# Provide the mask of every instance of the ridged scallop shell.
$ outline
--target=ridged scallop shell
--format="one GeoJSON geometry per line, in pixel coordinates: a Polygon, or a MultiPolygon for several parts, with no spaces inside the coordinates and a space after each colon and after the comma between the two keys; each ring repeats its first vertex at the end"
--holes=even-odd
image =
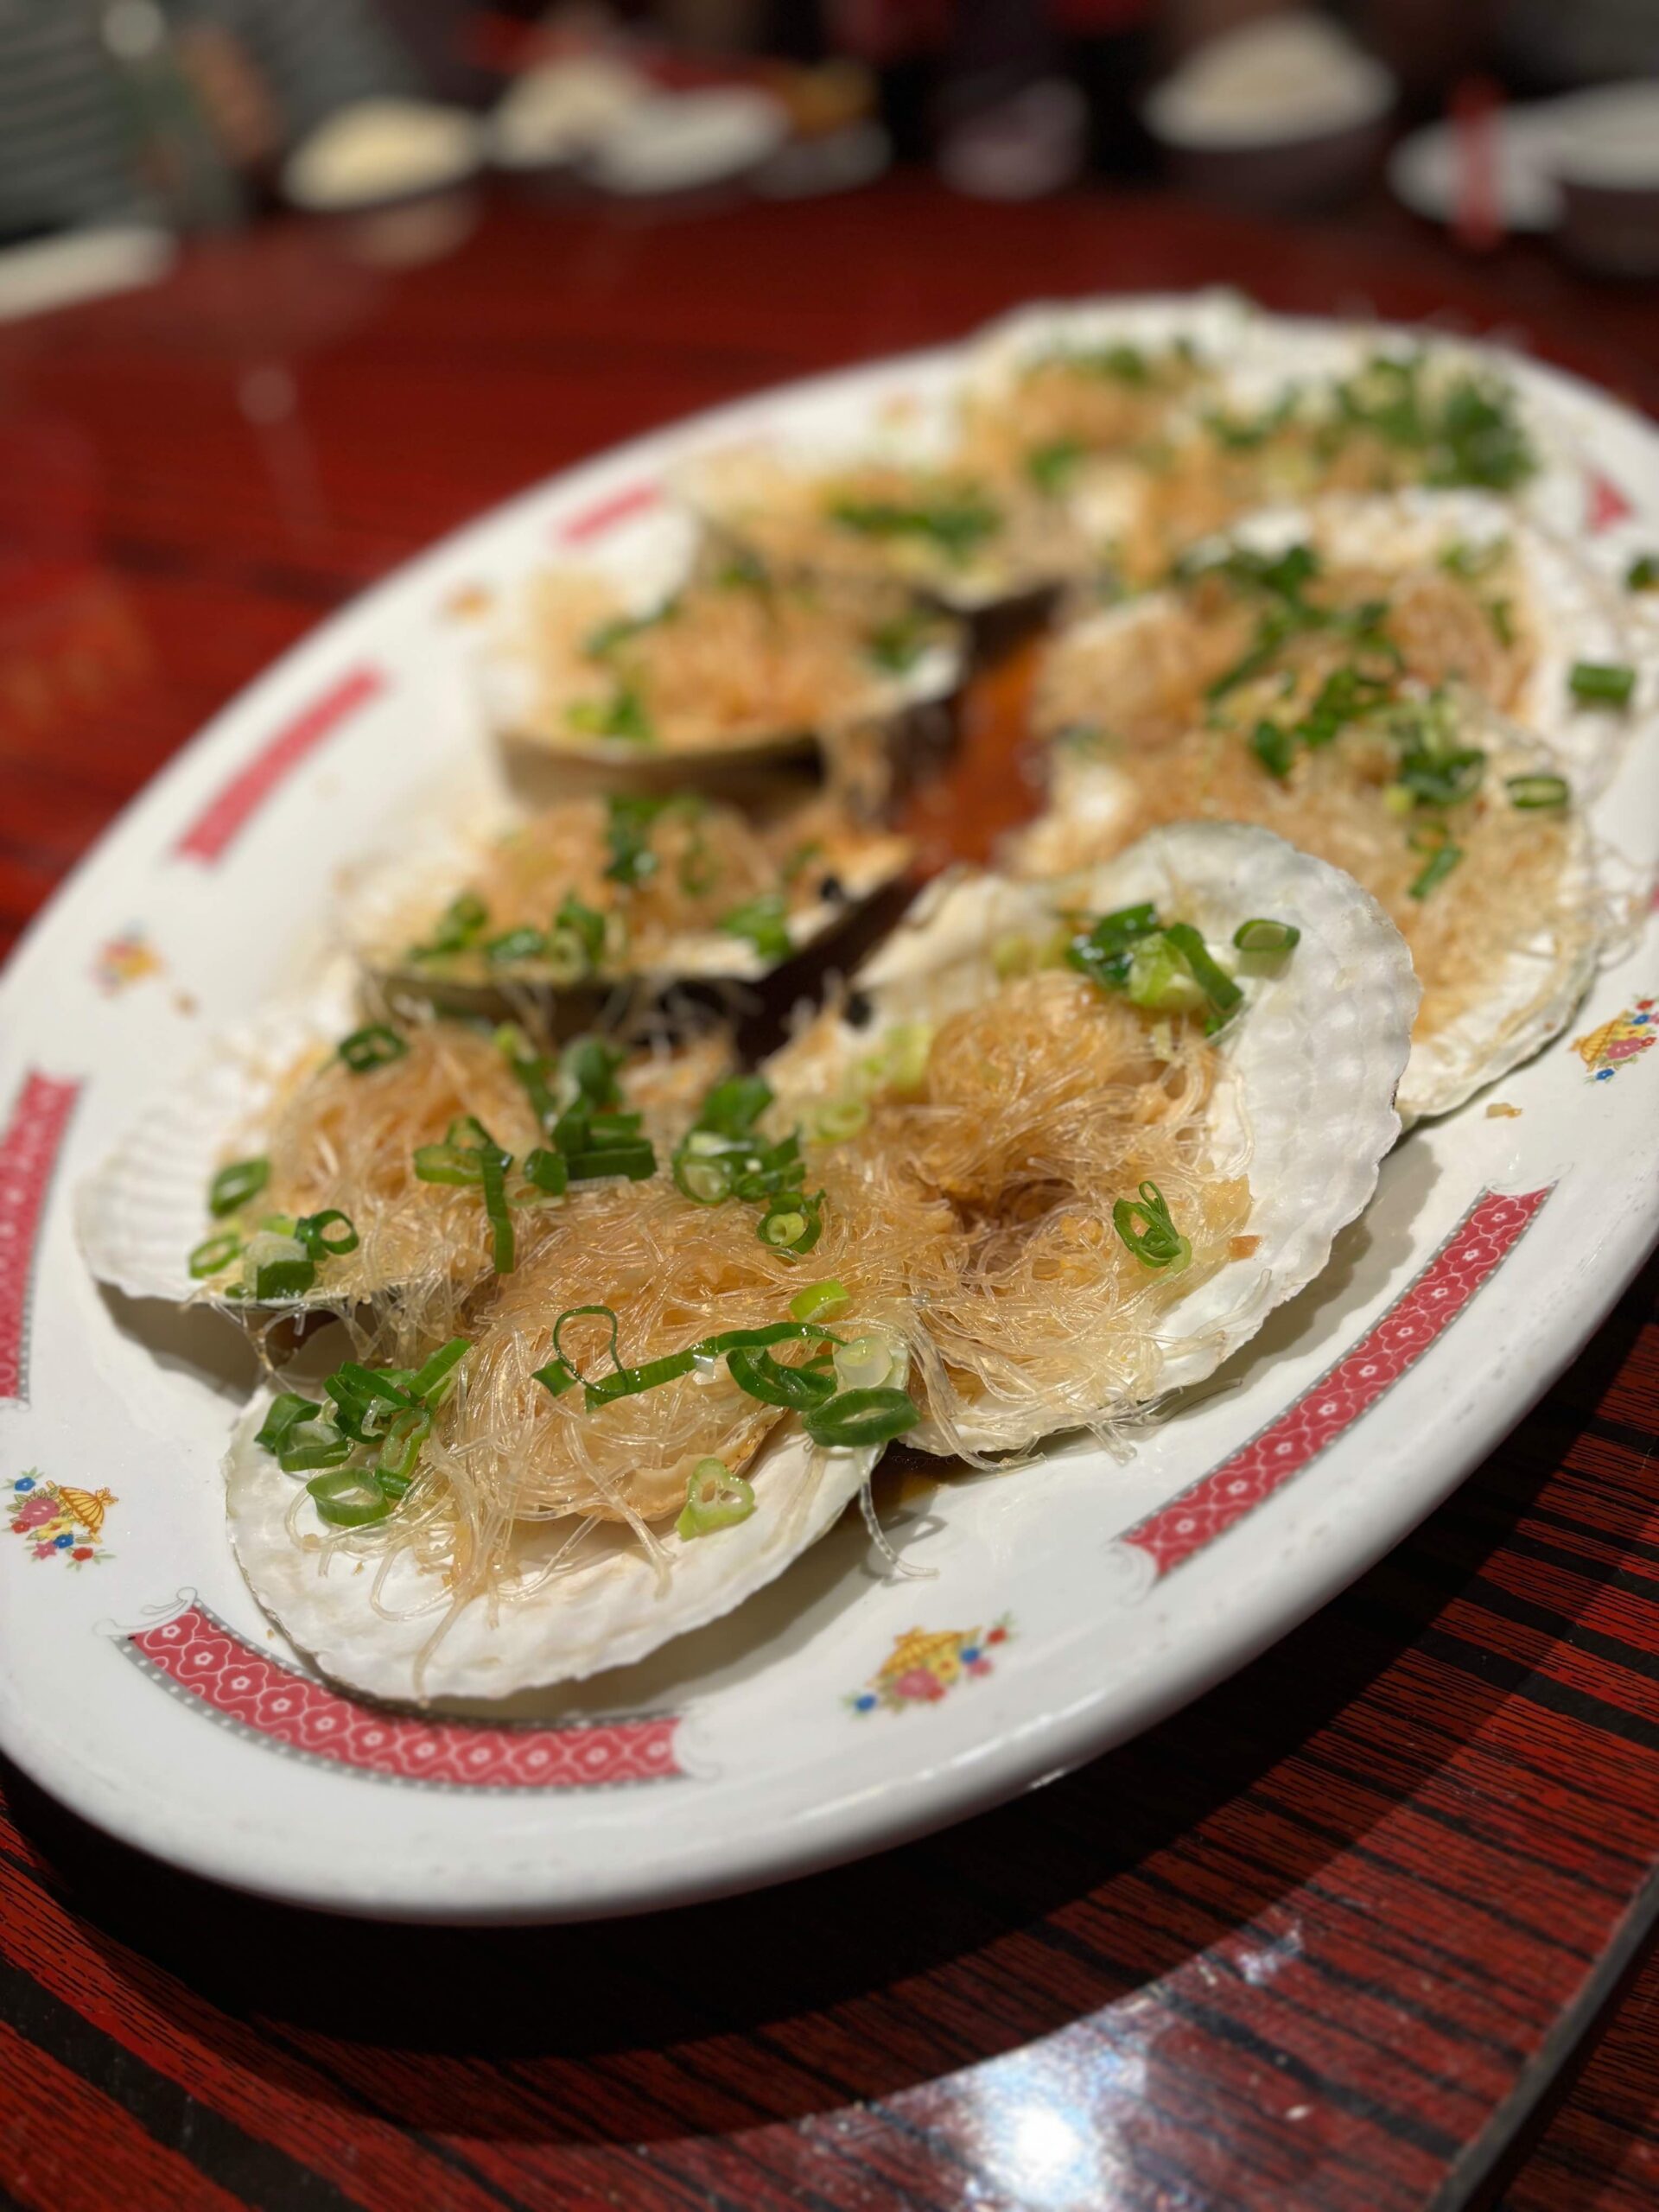
{"type": "MultiPolygon", "coordinates": [[[[448,1603],[442,1577],[400,1560],[389,1573],[381,1599],[387,1611],[415,1617],[389,1620],[369,1602],[377,1562],[335,1554],[327,1567],[318,1538],[326,1534],[308,1502],[297,1517],[300,1542],[289,1531],[288,1516],[302,1478],[283,1473],[275,1458],[252,1442],[270,1396],[262,1391],[238,1422],[226,1465],[230,1535],[240,1566],[261,1605],[332,1679],[373,1696],[398,1700],[498,1697],[626,1664],[724,1615],[775,1578],[831,1526],[866,1480],[880,1451],[817,1451],[789,1417],[775,1429],[749,1471],[757,1507],[745,1522],[687,1541],[670,1528],[658,1533],[670,1569],[664,1580],[628,1530],[614,1524],[588,1531],[548,1586],[492,1613],[487,1598],[474,1599],[450,1624],[422,1669],[417,1663],[448,1603]]],[[[572,1532],[569,1522],[520,1523],[513,1564],[527,1575],[550,1560],[572,1532]]]]}
{"type": "MultiPolygon", "coordinates": [[[[1323,1268],[1337,1231],[1364,1208],[1400,1126],[1394,1095],[1405,1065],[1420,991],[1403,940],[1377,904],[1349,877],[1255,827],[1208,823],[1154,830],[1116,859],[1051,885],[969,871],[940,877],[854,981],[873,1004],[876,1020],[859,1028],[827,1016],[773,1058],[767,1071],[783,1101],[835,1090],[837,1076],[866,1056],[880,1026],[940,1019],[977,1003],[996,988],[995,945],[1011,935],[1043,939],[1063,910],[1100,912],[1151,899],[1164,915],[1192,920],[1212,944],[1226,947],[1240,921],[1263,914],[1296,924],[1302,941],[1274,972],[1243,978],[1248,1004],[1224,1033],[1221,1051],[1230,1079],[1218,1086],[1210,1111],[1219,1152],[1247,1136],[1255,1252],[1226,1266],[1179,1301],[1169,1317],[1160,1389],[1201,1381],[1323,1268]]],[[[1018,1408],[981,1421],[958,1418],[955,1434],[971,1449],[1020,1450],[1062,1423],[1018,1408]]],[[[958,1448],[929,1422],[911,1433],[908,1441],[940,1452],[958,1448]]]]}
{"type": "MultiPolygon", "coordinates": [[[[74,1196],[74,1222],[81,1254],[96,1278],[131,1297],[181,1304],[203,1292],[188,1273],[188,1255],[210,1232],[205,1200],[209,1181],[229,1147],[256,1133],[274,1081],[307,1054],[324,1055],[358,1020],[355,974],[348,963],[336,961],[317,988],[302,999],[275,1002],[222,1033],[195,1067],[151,1100],[74,1196]]],[[[316,1291],[302,1302],[328,1308],[325,1286],[316,1291]]]]}
{"type": "MultiPolygon", "coordinates": [[[[486,997],[500,983],[557,997],[561,991],[528,966],[465,980],[407,963],[407,948],[475,877],[490,843],[514,823],[497,818],[482,817],[457,826],[432,826],[364,883],[346,908],[342,932],[367,970],[394,986],[448,997],[451,990],[486,997]]],[[[782,963],[766,963],[752,943],[719,930],[682,932],[643,969],[607,968],[577,987],[587,996],[620,984],[636,985],[647,996],[680,981],[760,982],[782,963]]],[[[847,897],[838,901],[820,899],[784,918],[794,954],[803,951],[839,926],[858,907],[901,876],[913,856],[910,841],[893,834],[870,832],[860,849],[837,870],[847,897]]]]}
{"type": "MultiPolygon", "coordinates": [[[[690,784],[709,775],[718,779],[811,752],[834,735],[834,729],[779,728],[698,747],[653,746],[588,734],[544,717],[544,679],[525,627],[530,613],[528,601],[518,605],[480,647],[475,664],[486,719],[501,743],[533,768],[537,761],[619,772],[627,784],[690,784]]],[[[581,569],[613,588],[628,613],[645,614],[663,604],[692,572],[701,543],[696,523],[684,513],[667,509],[620,541],[613,554],[591,554],[581,569]]],[[[928,645],[902,674],[872,671],[867,693],[836,717],[836,728],[895,724],[918,709],[948,700],[960,688],[965,671],[965,641],[954,632],[928,645]]]]}
{"type": "MultiPolygon", "coordinates": [[[[1415,1040],[1399,1090],[1398,1109],[1406,1122],[1448,1113],[1498,1077],[1529,1058],[1564,1028],[1591,982],[1612,916],[1599,880],[1594,842],[1584,813],[1575,806],[1568,818],[1568,845],[1554,908],[1510,948],[1501,966],[1478,979],[1478,990],[1453,1020],[1415,1040]]],[[[1007,842],[1004,863],[1024,878],[1058,878],[1071,873],[1088,850],[1108,852],[1134,818],[1134,778],[1121,764],[1058,753],[1046,812],[1007,842]]],[[[1471,701],[1465,710],[1478,717],[1494,785],[1510,776],[1559,772],[1556,756],[1510,721],[1471,701]]]]}
{"type": "Polygon", "coordinates": [[[1588,798],[1602,789],[1631,735],[1659,715],[1659,650],[1624,595],[1591,563],[1553,531],[1488,493],[1413,489],[1392,497],[1330,497],[1311,504],[1305,512],[1259,518],[1236,533],[1243,543],[1309,536],[1332,563],[1371,562],[1386,569],[1429,566],[1449,544],[1459,542],[1478,547],[1507,538],[1522,583],[1535,655],[1522,695],[1508,709],[1516,721],[1544,741],[1580,798],[1588,798]],[[1570,670],[1578,662],[1630,664],[1637,671],[1636,693],[1628,709],[1614,711],[1579,703],[1569,689],[1570,670]]]}

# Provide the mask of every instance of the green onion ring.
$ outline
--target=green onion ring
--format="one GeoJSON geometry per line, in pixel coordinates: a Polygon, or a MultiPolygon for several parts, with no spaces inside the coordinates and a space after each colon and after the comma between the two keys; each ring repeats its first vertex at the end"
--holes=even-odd
{"type": "Polygon", "coordinates": [[[209,1236],[194,1248],[188,1256],[188,1271],[193,1279],[201,1280],[219,1273],[240,1254],[243,1248],[241,1236],[233,1230],[209,1236]]]}
{"type": "Polygon", "coordinates": [[[824,1404],[835,1394],[836,1383],[831,1375],[806,1367],[792,1367],[780,1362],[769,1351],[736,1349],[728,1356],[728,1368],[732,1379],[747,1395],[766,1403],[802,1412],[824,1404]]]}
{"type": "Polygon", "coordinates": [[[267,1185],[270,1171],[269,1159],[254,1157],[229,1164],[213,1175],[209,1186],[208,1211],[217,1219],[238,1211],[267,1185]]]}
{"type": "Polygon", "coordinates": [[[391,1064],[406,1055],[410,1048],[407,1040],[387,1024],[369,1024],[352,1033],[341,1040],[338,1047],[338,1057],[353,1074],[362,1074],[391,1064]]]}
{"type": "Polygon", "coordinates": [[[883,1443],[916,1426],[920,1414],[906,1392],[893,1388],[843,1390],[820,1407],[803,1414],[803,1426],[813,1442],[827,1448],[860,1449],[883,1443]]]}
{"type": "Polygon", "coordinates": [[[371,1526],[389,1517],[394,1503],[374,1476],[364,1471],[342,1469],[315,1476],[306,1485],[321,1518],[332,1526],[346,1529],[371,1526]]]}
{"type": "Polygon", "coordinates": [[[1233,943],[1236,949],[1250,953],[1278,953],[1290,951],[1299,943],[1301,932],[1297,925],[1270,918],[1256,918],[1243,922],[1234,933],[1233,943]]]}

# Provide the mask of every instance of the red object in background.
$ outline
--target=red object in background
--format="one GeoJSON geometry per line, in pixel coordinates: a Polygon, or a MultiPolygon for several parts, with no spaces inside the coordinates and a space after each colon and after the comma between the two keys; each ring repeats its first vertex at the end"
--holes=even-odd
{"type": "Polygon", "coordinates": [[[952,0],[828,0],[825,11],[828,41],[836,50],[874,66],[883,67],[942,49],[949,42],[953,11],[952,0]]]}
{"type": "Polygon", "coordinates": [[[1463,79],[1454,90],[1451,105],[1454,138],[1455,190],[1452,231],[1459,243],[1471,251],[1488,251],[1501,243],[1504,232],[1497,177],[1497,118],[1502,105],[1502,92],[1490,79],[1477,77],[1463,79]]]}

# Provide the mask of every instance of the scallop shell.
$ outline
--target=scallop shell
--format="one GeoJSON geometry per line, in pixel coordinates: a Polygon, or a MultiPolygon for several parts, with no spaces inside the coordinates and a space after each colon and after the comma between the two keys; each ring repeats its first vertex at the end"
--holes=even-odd
{"type": "MultiPolygon", "coordinates": [[[[1437,367],[1512,383],[1517,363],[1501,348],[1449,339],[1446,334],[1357,321],[1344,323],[1270,315],[1236,293],[1215,289],[1197,294],[1036,303],[988,325],[969,345],[966,376],[968,396],[989,407],[1007,399],[1020,370],[1036,353],[1119,342],[1155,348],[1182,338],[1192,343],[1208,373],[1189,410],[1173,409],[1169,423],[1175,435],[1210,404],[1247,416],[1274,404],[1292,386],[1320,387],[1348,377],[1378,353],[1397,359],[1424,353],[1437,367]]],[[[1524,385],[1516,388],[1519,411],[1539,467],[1510,503],[1490,501],[1510,517],[1522,508],[1545,529],[1572,532],[1580,522],[1586,454],[1566,408],[1549,404],[1524,385]]],[[[1109,544],[1133,529],[1150,478],[1143,463],[1129,455],[1105,452],[1085,460],[1062,505],[1088,543],[1109,544]]]]}
{"type": "MultiPolygon", "coordinates": [[[[366,882],[347,907],[342,931],[364,966],[395,990],[499,1004],[503,986],[557,998],[564,995],[530,964],[468,976],[406,963],[407,949],[433,922],[452,899],[474,880],[487,846],[514,823],[497,817],[457,826],[431,827],[366,882]]],[[[760,982],[783,963],[766,962],[752,943],[719,930],[678,934],[645,969],[607,967],[575,988],[585,1001],[617,985],[634,985],[648,999],[679,981],[760,982]]],[[[914,855],[911,842],[895,834],[870,831],[837,872],[847,896],[837,902],[821,899],[785,917],[794,957],[836,930],[861,906],[902,876],[914,855]]]]}
{"type": "MultiPolygon", "coordinates": [[[[1479,995],[1451,1023],[1415,1041],[1399,1090],[1398,1108],[1406,1123],[1448,1113],[1498,1077],[1530,1058],[1565,1027],[1592,980],[1613,914],[1599,883],[1594,842],[1585,814],[1575,806],[1569,818],[1569,840],[1555,907],[1526,938],[1512,944],[1501,968],[1480,980],[1479,995]]],[[[1046,811],[1005,847],[1004,863],[1024,878],[1063,877],[1089,852],[1109,853],[1134,819],[1134,779],[1121,765],[1058,752],[1046,811]]],[[[1494,784],[1510,776],[1558,772],[1557,757],[1518,727],[1471,701],[1467,710],[1480,721],[1494,784]]]]}
{"type": "MultiPolygon", "coordinates": [[[[1228,945],[1239,922],[1262,914],[1295,923],[1303,934],[1294,955],[1274,971],[1243,978],[1248,1003],[1220,1046],[1230,1079],[1217,1087],[1211,1113],[1219,1150],[1247,1139],[1255,1249],[1196,1287],[1173,1311],[1160,1389],[1201,1381],[1323,1268],[1337,1231],[1364,1208],[1401,1125],[1394,1103],[1420,994],[1403,939],[1375,901],[1346,875],[1257,828],[1208,823],[1179,825],[1147,835],[1115,860],[1049,885],[967,871],[940,877],[855,980],[882,1025],[940,1019],[976,1003],[997,986],[993,948],[1009,935],[1046,938],[1062,911],[1107,912],[1145,899],[1196,925],[1214,945],[1228,945]]],[[[828,1015],[773,1058],[767,1073],[781,1099],[822,1094],[869,1052],[874,1030],[828,1015]]],[[[971,1449],[1023,1449],[1058,1425],[1020,1409],[980,1422],[958,1419],[955,1436],[971,1449]]],[[[929,1422],[906,1440],[938,1452],[959,1448],[929,1422]]]]}
{"type": "MultiPolygon", "coordinates": [[[[709,776],[724,779],[817,750],[835,730],[780,728],[695,747],[656,746],[582,734],[544,717],[543,675],[522,610],[515,611],[481,649],[476,667],[486,717],[503,745],[529,768],[561,764],[616,775],[630,785],[687,784],[709,776]]],[[[658,608],[690,576],[699,553],[700,535],[690,517],[669,509],[661,515],[648,543],[636,533],[620,543],[613,556],[591,556],[582,570],[618,593],[625,612],[638,617],[658,608]]],[[[835,728],[891,724],[951,697],[961,686],[966,666],[965,640],[954,632],[926,646],[902,674],[872,673],[867,694],[836,719],[835,728]]]]}
{"type": "MultiPolygon", "coordinates": [[[[880,1450],[823,1451],[812,1447],[791,1417],[778,1426],[749,1471],[757,1509],[746,1521],[694,1539],[658,1532],[671,1568],[664,1582],[630,1532],[616,1525],[593,1529],[573,1548],[555,1580],[537,1593],[491,1611],[487,1599],[474,1599],[450,1624],[422,1669],[418,1661],[448,1602],[442,1577],[401,1559],[388,1574],[380,1599],[391,1620],[371,1605],[376,1562],[325,1554],[315,1538],[326,1533],[308,1502],[296,1516],[298,1541],[288,1523],[299,1482],[253,1440],[270,1399],[263,1390],[238,1421],[225,1466],[230,1533],[240,1567],[264,1609],[328,1676],[360,1692],[399,1701],[503,1696],[630,1662],[727,1613],[776,1577],[830,1527],[868,1478],[880,1450]]],[[[521,1524],[514,1564],[527,1575],[549,1562],[572,1532],[568,1522],[521,1524]]]]}
{"type": "MultiPolygon", "coordinates": [[[[222,1033],[196,1067],[154,1098],[74,1195],[74,1227],[82,1255],[96,1279],[132,1297],[181,1304],[204,1294],[188,1273],[188,1255],[208,1232],[204,1197],[213,1170],[243,1134],[255,1128],[274,1079],[308,1052],[321,1055],[357,1023],[356,976],[348,963],[334,962],[318,988],[302,1000],[276,1002],[222,1033]]],[[[303,1302],[328,1309],[326,1291],[320,1290],[303,1302]]]]}
{"type": "MultiPolygon", "coordinates": [[[[220,1033],[199,1064],[145,1105],[130,1128],[74,1193],[74,1228],[82,1255],[96,1279],[135,1299],[208,1302],[211,1294],[188,1274],[188,1255],[209,1232],[204,1198],[213,1173],[232,1147],[254,1145],[275,1082],[308,1054],[321,1061],[361,1019],[361,969],[353,959],[336,957],[308,995],[273,1003],[220,1033]]],[[[713,1031],[626,1072],[623,1079],[633,1103],[677,1118],[681,1077],[688,1102],[698,1097],[729,1065],[729,1045],[722,1032],[713,1031]],[[654,1080],[659,1069],[671,1078],[666,1085],[654,1080]]],[[[340,1311],[342,1300],[329,1293],[326,1269],[313,1291],[262,1309],[253,1300],[219,1301],[234,1317],[302,1306],[319,1313],[340,1311]]]]}
{"type": "MultiPolygon", "coordinates": [[[[861,422],[855,439],[841,431],[755,440],[699,456],[682,467],[677,490],[716,537],[768,554],[766,540],[756,523],[771,507],[810,500],[814,486],[874,462],[927,471],[949,469],[954,456],[954,424],[946,431],[935,418],[920,432],[899,431],[883,442],[872,440],[861,422]]],[[[889,560],[855,540],[842,543],[826,531],[798,566],[827,575],[877,575],[906,584],[927,600],[968,618],[1050,591],[1099,565],[1099,550],[1051,504],[1020,492],[1013,509],[1013,549],[1000,544],[957,563],[914,544],[889,560]]],[[[1009,505],[1008,486],[1001,485],[992,494],[1005,509],[1009,505]]]]}
{"type": "Polygon", "coordinates": [[[1526,594],[1523,615],[1534,636],[1535,658],[1522,696],[1509,709],[1516,721],[1545,741],[1579,797],[1588,798],[1603,788],[1633,733],[1659,716],[1659,645],[1620,590],[1558,533],[1493,496],[1476,492],[1410,490],[1391,497],[1330,497],[1313,503],[1304,513],[1258,518],[1236,533],[1243,543],[1287,543],[1308,535],[1332,563],[1369,562],[1389,569],[1427,566],[1453,542],[1479,547],[1508,538],[1526,594]],[[1629,709],[1615,712],[1580,704],[1569,690],[1570,670],[1577,661],[1630,664],[1638,671],[1636,692],[1629,709]]]}

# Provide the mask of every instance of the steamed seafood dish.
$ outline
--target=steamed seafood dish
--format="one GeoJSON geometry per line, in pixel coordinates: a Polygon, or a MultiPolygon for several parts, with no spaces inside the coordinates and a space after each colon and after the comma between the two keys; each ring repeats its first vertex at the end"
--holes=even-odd
{"type": "MultiPolygon", "coordinates": [[[[698,448],[612,561],[532,573],[490,656],[473,798],[399,791],[403,810],[341,870],[318,960],[155,1103],[79,1193],[79,1239],[102,1283],[245,1331],[262,1364],[225,1462],[230,1541],[252,1596],[304,1659],[361,1694],[402,1701],[503,1698],[618,1669],[665,1647],[692,1676],[712,1647],[678,1642],[747,1603],[857,1505],[874,1563],[909,1573],[881,1532],[877,1463],[1017,1485],[1072,1438],[1102,1551],[1124,1526],[1115,1472],[1155,1421],[1173,1424],[1141,1466],[1181,1481],[1191,1395],[1246,1344],[1272,1366],[1274,1310],[1321,1278],[1407,1124],[1452,1111],[1561,1032],[1630,903],[1590,815],[1656,703],[1659,653],[1629,590],[1559,523],[1562,435],[1472,350],[1278,324],[1215,298],[1033,309],[877,407],[812,403],[789,433],[698,448]],[[949,717],[912,715],[1002,654],[957,732],[982,770],[971,824],[953,819],[949,717]],[[910,868],[933,877],[893,919],[910,868]]],[[[771,1618],[836,1603],[830,1571],[781,1584],[771,1618]]],[[[1321,1291],[1295,1319],[1306,1345],[1338,1299],[1321,1291]]]]}

